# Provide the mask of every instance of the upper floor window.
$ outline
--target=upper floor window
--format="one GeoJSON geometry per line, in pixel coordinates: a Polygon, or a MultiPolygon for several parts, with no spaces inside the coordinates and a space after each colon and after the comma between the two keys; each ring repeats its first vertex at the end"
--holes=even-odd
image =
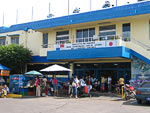
{"type": "Polygon", "coordinates": [[[100,26],[99,29],[100,40],[111,40],[115,38],[116,34],[116,25],[110,25],[106,26],[100,26]]]}
{"type": "Polygon", "coordinates": [[[47,48],[48,46],[48,33],[44,33],[43,36],[43,48],[47,48]]]}
{"type": "Polygon", "coordinates": [[[87,29],[81,29],[76,31],[76,42],[86,42],[93,41],[93,37],[95,34],[95,28],[89,28],[87,29]]]}
{"type": "Polygon", "coordinates": [[[19,36],[12,36],[11,39],[11,44],[19,44],[19,36]]]}
{"type": "Polygon", "coordinates": [[[0,45],[5,45],[6,38],[0,38],[0,45]]]}
{"type": "Polygon", "coordinates": [[[69,41],[69,31],[59,31],[61,32],[56,32],[56,44],[62,44],[69,41]]]}
{"type": "Polygon", "coordinates": [[[127,23],[122,25],[123,29],[123,33],[122,31],[123,35],[122,33],[123,39],[123,40],[128,41],[130,41],[130,23],[127,23]]]}

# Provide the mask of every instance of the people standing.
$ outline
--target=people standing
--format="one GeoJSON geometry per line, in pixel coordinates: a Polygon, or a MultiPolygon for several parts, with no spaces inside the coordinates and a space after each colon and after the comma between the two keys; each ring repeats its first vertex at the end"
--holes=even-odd
{"type": "Polygon", "coordinates": [[[92,88],[92,82],[90,76],[90,75],[85,79],[87,80],[85,80],[87,85],[88,91],[89,94],[90,92],[90,91],[92,88]]]}
{"type": "Polygon", "coordinates": [[[79,86],[79,81],[76,75],[75,77],[72,84],[73,89],[73,93],[76,99],[78,99],[77,92],[78,94],[77,89],[79,86]]]}
{"type": "Polygon", "coordinates": [[[119,85],[121,93],[120,91],[121,94],[122,92],[122,88],[124,85],[124,78],[122,76],[119,80],[119,85]]]}
{"type": "Polygon", "coordinates": [[[58,96],[58,86],[57,83],[58,85],[58,81],[56,77],[56,76],[53,76],[52,83],[54,92],[54,96],[58,96]]]}
{"type": "Polygon", "coordinates": [[[112,79],[110,75],[107,80],[108,88],[108,92],[111,92],[112,83],[112,79]]]}
{"type": "Polygon", "coordinates": [[[73,85],[73,80],[74,80],[72,76],[69,81],[69,89],[68,90],[69,98],[71,98],[73,93],[73,88],[72,83],[73,85]]]}
{"type": "Polygon", "coordinates": [[[101,78],[101,91],[104,92],[105,90],[105,79],[103,75],[101,78]]]}
{"type": "Polygon", "coordinates": [[[35,82],[36,86],[36,96],[39,96],[37,97],[41,96],[41,93],[40,88],[41,90],[40,85],[39,78],[37,77],[35,82]]]}
{"type": "Polygon", "coordinates": [[[47,95],[47,81],[48,81],[46,77],[44,75],[43,82],[43,88],[45,92],[45,95],[47,95]]]}

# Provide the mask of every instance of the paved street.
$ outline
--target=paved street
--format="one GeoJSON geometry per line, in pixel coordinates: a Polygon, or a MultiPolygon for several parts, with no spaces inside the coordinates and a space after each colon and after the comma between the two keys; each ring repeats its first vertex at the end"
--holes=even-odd
{"type": "Polygon", "coordinates": [[[50,97],[32,98],[20,98],[22,99],[14,98],[0,98],[0,113],[150,113],[150,105],[149,103],[140,105],[137,104],[135,100],[125,101],[117,97],[99,96],[101,97],[95,97],[89,98],[89,97],[77,99],[71,98],[73,99],[71,99],[64,97],[50,97]]]}

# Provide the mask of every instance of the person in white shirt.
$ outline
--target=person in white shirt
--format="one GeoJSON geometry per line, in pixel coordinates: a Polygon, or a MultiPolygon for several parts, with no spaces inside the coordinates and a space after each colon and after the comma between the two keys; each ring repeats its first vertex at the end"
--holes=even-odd
{"type": "Polygon", "coordinates": [[[76,75],[75,77],[72,84],[73,89],[73,93],[76,99],[78,99],[77,94],[77,89],[79,86],[79,81],[76,75]]]}
{"type": "Polygon", "coordinates": [[[107,80],[108,86],[108,92],[111,92],[111,85],[112,79],[110,75],[107,80]]]}
{"type": "Polygon", "coordinates": [[[83,75],[79,81],[80,88],[81,87],[87,86],[86,85],[86,84],[84,80],[84,79],[83,75]]]}

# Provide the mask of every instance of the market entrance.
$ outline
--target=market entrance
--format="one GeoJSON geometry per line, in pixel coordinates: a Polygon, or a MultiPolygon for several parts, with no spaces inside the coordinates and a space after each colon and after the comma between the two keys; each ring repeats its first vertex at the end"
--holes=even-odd
{"type": "Polygon", "coordinates": [[[119,78],[123,77],[125,81],[125,83],[128,83],[131,78],[131,63],[83,63],[85,64],[79,63],[81,64],[75,64],[74,67],[74,75],[75,73],[78,77],[79,79],[82,76],[87,76],[89,75],[94,77],[99,80],[101,80],[101,77],[104,76],[105,78],[109,78],[107,77],[110,76],[112,77],[112,84],[118,83],[116,82],[120,79],[119,78]]]}

